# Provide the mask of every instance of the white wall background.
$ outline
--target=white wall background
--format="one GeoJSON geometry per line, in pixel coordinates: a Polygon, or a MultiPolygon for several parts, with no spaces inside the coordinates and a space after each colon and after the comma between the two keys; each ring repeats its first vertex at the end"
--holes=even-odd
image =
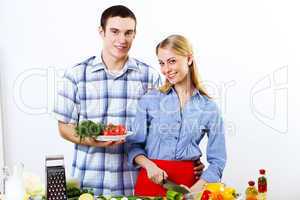
{"type": "Polygon", "coordinates": [[[50,112],[54,102],[55,84],[59,76],[64,69],[92,55],[100,55],[101,41],[97,32],[100,14],[108,6],[121,3],[128,6],[136,13],[138,20],[138,33],[130,54],[148,63],[158,67],[154,52],[155,45],[167,35],[175,33],[184,34],[192,41],[201,74],[209,90],[221,107],[226,122],[227,134],[228,161],[224,174],[224,182],[237,188],[243,193],[249,179],[257,179],[259,168],[267,168],[270,200],[293,200],[300,199],[298,185],[300,177],[300,158],[298,154],[300,150],[299,119],[300,108],[299,93],[299,58],[300,52],[299,3],[290,1],[255,0],[251,1],[232,0],[224,1],[219,0],[207,1],[110,1],[32,0],[2,0],[0,4],[1,40],[0,52],[1,100],[3,104],[3,118],[5,161],[10,166],[17,162],[23,162],[28,170],[44,175],[44,157],[48,154],[64,154],[68,171],[70,170],[72,155],[72,145],[59,137],[56,122],[50,112]]]}

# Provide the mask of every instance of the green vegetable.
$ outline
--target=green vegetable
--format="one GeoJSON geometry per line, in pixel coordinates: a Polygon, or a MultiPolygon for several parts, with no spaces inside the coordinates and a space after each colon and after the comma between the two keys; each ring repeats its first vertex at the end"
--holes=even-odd
{"type": "Polygon", "coordinates": [[[72,187],[74,188],[67,188],[66,193],[67,193],[67,197],[70,198],[75,197],[79,197],[81,193],[81,190],[78,188],[72,187]]]}
{"type": "Polygon", "coordinates": [[[101,195],[97,197],[97,200],[107,200],[107,198],[105,196],[101,195]]]}
{"type": "Polygon", "coordinates": [[[166,194],[167,200],[182,200],[183,198],[183,194],[181,193],[170,190],[168,190],[166,194]]]}
{"type": "Polygon", "coordinates": [[[80,195],[84,193],[89,193],[93,195],[94,195],[94,194],[92,190],[93,189],[80,189],[79,184],[78,186],[78,182],[74,181],[70,180],[72,181],[68,180],[70,181],[67,181],[66,186],[66,192],[68,200],[77,200],[80,195]]]}
{"type": "Polygon", "coordinates": [[[73,197],[71,198],[66,198],[69,200],[78,200],[79,197],[73,197]]]}
{"type": "Polygon", "coordinates": [[[80,142],[86,138],[86,137],[90,137],[95,138],[100,135],[100,134],[104,129],[104,125],[101,123],[96,123],[90,120],[86,120],[88,121],[83,121],[78,124],[75,129],[76,133],[76,136],[80,137],[80,142]]]}
{"type": "Polygon", "coordinates": [[[155,197],[151,200],[163,200],[163,197],[155,197]]]}

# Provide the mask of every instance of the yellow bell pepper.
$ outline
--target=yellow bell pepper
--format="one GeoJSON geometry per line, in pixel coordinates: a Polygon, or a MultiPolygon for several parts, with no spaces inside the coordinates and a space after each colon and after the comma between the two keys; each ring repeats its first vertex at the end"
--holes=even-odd
{"type": "Polygon", "coordinates": [[[208,183],[204,185],[206,186],[203,188],[212,192],[223,192],[225,187],[223,183],[208,183]]]}
{"type": "Polygon", "coordinates": [[[223,192],[222,195],[223,195],[223,199],[226,200],[235,200],[236,192],[236,190],[234,188],[230,187],[226,187],[223,192]]]}

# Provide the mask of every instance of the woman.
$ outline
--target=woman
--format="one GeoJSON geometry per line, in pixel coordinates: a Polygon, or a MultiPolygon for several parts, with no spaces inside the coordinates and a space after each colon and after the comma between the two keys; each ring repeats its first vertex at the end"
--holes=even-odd
{"type": "Polygon", "coordinates": [[[191,192],[199,192],[205,183],[210,182],[217,182],[221,179],[226,160],[226,154],[223,121],[216,105],[209,97],[201,84],[193,54],[192,47],[185,37],[178,35],[171,35],[157,45],[156,52],[159,62],[161,71],[166,80],[163,86],[158,90],[152,90],[140,99],[133,129],[136,134],[130,139],[132,143],[128,153],[130,165],[131,164],[141,168],[135,187],[135,194],[145,196],[158,196],[165,195],[166,190],[160,185],[164,179],[169,179],[175,183],[185,185],[190,188],[191,192]],[[203,173],[199,180],[194,177],[193,166],[194,161],[200,158],[202,154],[199,145],[206,133],[208,137],[207,150],[207,159],[209,166],[203,173]]]}

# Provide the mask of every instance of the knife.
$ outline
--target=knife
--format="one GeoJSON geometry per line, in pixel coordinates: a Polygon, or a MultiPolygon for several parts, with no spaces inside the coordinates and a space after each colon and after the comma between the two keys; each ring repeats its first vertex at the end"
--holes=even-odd
{"type": "Polygon", "coordinates": [[[189,191],[188,189],[173,182],[169,180],[164,178],[164,174],[163,173],[163,178],[162,185],[165,189],[174,191],[180,193],[185,194],[190,193],[190,189],[189,191]]]}

